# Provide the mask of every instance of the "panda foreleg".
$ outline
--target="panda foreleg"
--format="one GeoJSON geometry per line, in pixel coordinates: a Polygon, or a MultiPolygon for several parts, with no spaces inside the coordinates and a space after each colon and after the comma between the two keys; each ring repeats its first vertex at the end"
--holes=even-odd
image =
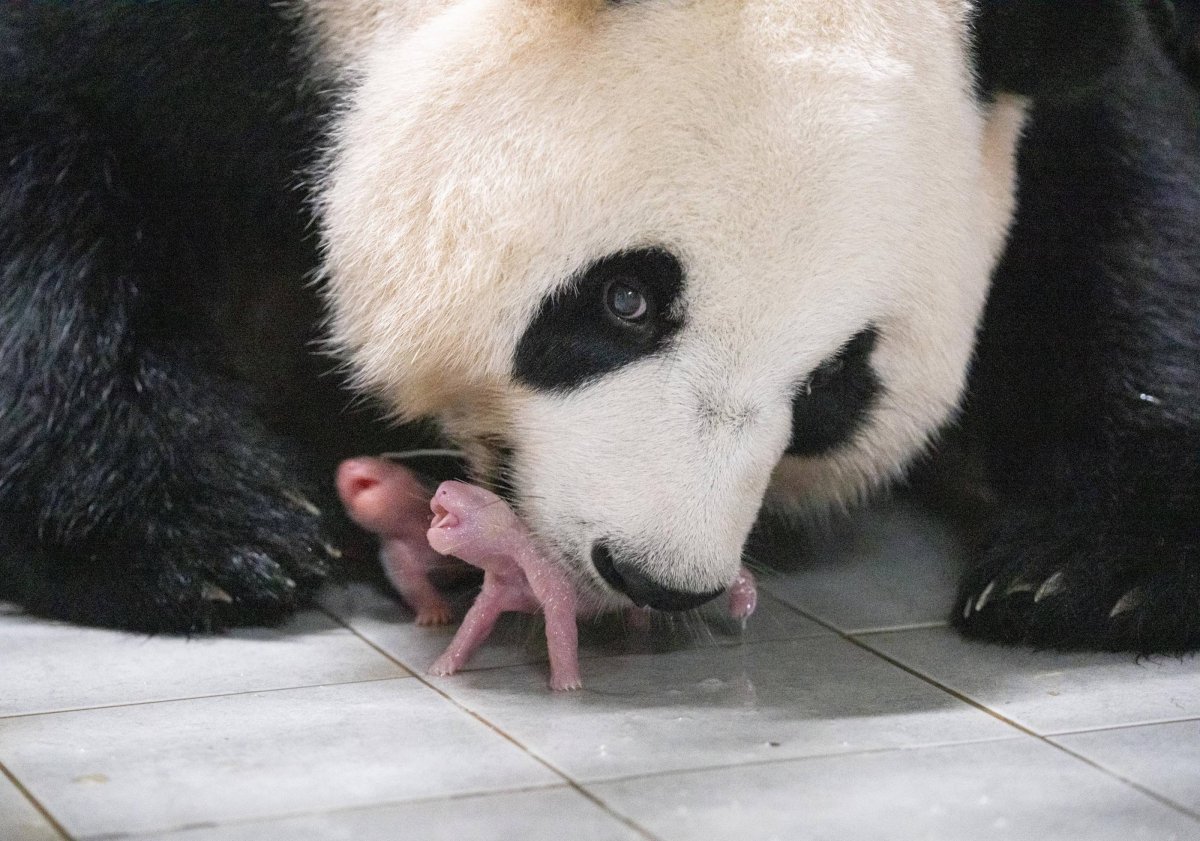
{"type": "Polygon", "coordinates": [[[1200,149],[1196,95],[1164,58],[1150,51],[1148,38],[1103,93],[1037,107],[1027,131],[1021,165],[1022,203],[1007,254],[996,273],[972,376],[966,423],[978,434],[999,507],[975,568],[965,577],[953,619],[971,637],[1051,647],[1173,652],[1200,648],[1200,232],[1200,149]]]}
{"type": "Polygon", "coordinates": [[[0,595],[43,615],[101,625],[156,631],[206,631],[226,625],[275,622],[283,619],[324,574],[319,513],[303,499],[302,481],[278,444],[258,424],[234,386],[206,368],[206,347],[180,339],[190,328],[162,302],[165,278],[142,235],[144,219],[134,194],[124,191],[116,150],[90,122],[47,104],[35,113],[0,122],[0,276],[0,595]]]}
{"type": "Polygon", "coordinates": [[[1173,333],[1153,313],[1182,313],[1142,299],[1140,314],[1123,308],[1130,287],[1116,275],[1099,275],[1089,290],[1070,281],[1057,301],[1046,274],[1029,275],[1038,302],[1027,310],[1011,285],[1000,287],[992,304],[993,322],[982,338],[970,418],[980,437],[997,503],[974,564],[964,577],[952,619],[969,637],[1055,648],[1175,652],[1200,648],[1200,418],[1194,401],[1200,379],[1200,340],[1173,333]],[[1071,307],[1086,294],[1095,307],[1090,317],[1071,307]]]}
{"type": "MultiPolygon", "coordinates": [[[[979,445],[998,507],[974,569],[965,576],[953,618],[972,637],[1049,647],[1174,652],[1200,648],[1200,227],[1200,96],[1143,18],[1133,17],[1127,43],[1111,57],[1118,62],[1089,88],[1034,103],[1022,143],[1018,167],[1020,196],[1008,247],[995,273],[972,372],[965,421],[979,445]]],[[[998,21],[1011,12],[995,3],[998,21]]]]}
{"type": "Polygon", "coordinates": [[[1127,650],[1139,653],[1174,653],[1200,648],[1200,435],[1160,432],[1143,447],[1128,441],[1113,441],[1114,450],[1106,452],[1065,447],[1049,460],[1056,470],[1043,476],[1044,484],[1008,495],[982,548],[978,565],[964,578],[953,618],[959,628],[972,637],[1053,648],[1127,650]]]}

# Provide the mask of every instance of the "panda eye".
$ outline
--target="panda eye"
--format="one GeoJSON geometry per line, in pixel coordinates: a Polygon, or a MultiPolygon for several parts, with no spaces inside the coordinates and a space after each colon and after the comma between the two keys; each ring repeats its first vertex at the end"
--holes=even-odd
{"type": "Polygon", "coordinates": [[[599,259],[547,295],[519,341],[512,361],[515,380],[546,392],[564,392],[585,386],[603,376],[643,359],[666,351],[685,324],[681,300],[685,284],[685,270],[680,260],[664,247],[649,247],[613,253],[599,259]]]}
{"type": "Polygon", "coordinates": [[[623,276],[612,280],[605,287],[604,298],[608,311],[623,322],[640,322],[645,320],[650,310],[649,301],[638,283],[631,278],[623,276]]]}

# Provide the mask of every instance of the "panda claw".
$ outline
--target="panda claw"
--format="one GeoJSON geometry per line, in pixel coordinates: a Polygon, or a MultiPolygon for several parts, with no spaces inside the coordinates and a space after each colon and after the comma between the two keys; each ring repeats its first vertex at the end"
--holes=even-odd
{"type": "Polygon", "coordinates": [[[1037,589],[1036,585],[1025,580],[1017,579],[1005,590],[1003,595],[1007,597],[1023,593],[1033,593],[1037,589]]]}
{"type": "Polygon", "coordinates": [[[976,599],[973,597],[969,597],[966,601],[962,613],[963,619],[970,619],[973,611],[976,599]]]}
{"type": "Polygon", "coordinates": [[[975,612],[982,612],[989,602],[994,592],[998,582],[994,579],[988,583],[979,596],[974,605],[975,612]]]}
{"type": "Polygon", "coordinates": [[[319,507],[298,491],[286,490],[281,495],[296,507],[314,517],[321,516],[322,513],[319,507]]]}
{"type": "Polygon", "coordinates": [[[1064,572],[1059,570],[1044,581],[1034,595],[1034,604],[1039,603],[1045,599],[1059,593],[1063,588],[1064,572]]]}
{"type": "Polygon", "coordinates": [[[1145,594],[1140,589],[1134,588],[1123,595],[1117,602],[1109,613],[1109,619],[1115,619],[1123,614],[1133,611],[1140,607],[1145,601],[1145,594]]]}
{"type": "Polygon", "coordinates": [[[201,588],[201,595],[204,600],[216,603],[232,604],[234,601],[233,597],[224,589],[217,585],[210,582],[204,582],[201,588]]]}

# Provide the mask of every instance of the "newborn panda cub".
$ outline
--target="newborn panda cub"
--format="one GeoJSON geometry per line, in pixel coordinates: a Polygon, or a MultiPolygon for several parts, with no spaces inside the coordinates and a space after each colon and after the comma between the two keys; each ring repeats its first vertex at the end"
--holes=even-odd
{"type": "MultiPolygon", "coordinates": [[[[416,611],[418,625],[444,624],[450,621],[451,608],[430,580],[429,573],[442,556],[454,556],[484,571],[484,585],[449,647],[432,665],[430,673],[443,676],[456,673],[487,638],[502,612],[544,613],[553,690],[581,689],[576,619],[581,610],[572,582],[562,567],[539,551],[528,529],[504,500],[484,488],[454,480],[442,483],[432,497],[412,471],[380,458],[357,458],[341,463],[337,477],[338,492],[351,519],[380,538],[380,558],[386,574],[404,600],[416,611]]],[[[744,621],[753,613],[758,599],[753,575],[743,567],[728,590],[730,616],[744,621]]]]}

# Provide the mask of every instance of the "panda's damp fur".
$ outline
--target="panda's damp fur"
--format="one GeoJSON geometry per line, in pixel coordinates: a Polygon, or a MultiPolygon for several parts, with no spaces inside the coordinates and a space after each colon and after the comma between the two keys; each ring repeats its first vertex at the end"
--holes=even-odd
{"type": "Polygon", "coordinates": [[[318,306],[301,278],[318,265],[329,316],[326,338],[356,388],[396,419],[432,416],[469,457],[479,481],[497,481],[593,598],[621,603],[590,566],[591,547],[603,543],[672,590],[708,591],[731,579],[762,504],[786,514],[853,504],[897,478],[950,427],[961,430],[992,472],[999,511],[953,613],[968,634],[1045,645],[1177,650],[1200,645],[1198,321],[1200,175],[1195,120],[1196,3],[1075,3],[839,0],[832,2],[449,0],[138,5],[90,2],[8,5],[0,15],[0,148],[8,167],[0,196],[0,571],[0,594],[45,615],[151,630],[190,630],[280,619],[319,581],[327,563],[318,504],[335,458],[398,447],[366,409],[350,416],[320,357],[305,356],[318,306]],[[554,313],[614,258],[636,275],[656,253],[676,261],[681,281],[659,339],[634,346],[610,329],[583,350],[554,313]],[[558,354],[559,382],[519,373],[522,346],[558,354]],[[814,418],[837,435],[797,437],[814,418]]]}

